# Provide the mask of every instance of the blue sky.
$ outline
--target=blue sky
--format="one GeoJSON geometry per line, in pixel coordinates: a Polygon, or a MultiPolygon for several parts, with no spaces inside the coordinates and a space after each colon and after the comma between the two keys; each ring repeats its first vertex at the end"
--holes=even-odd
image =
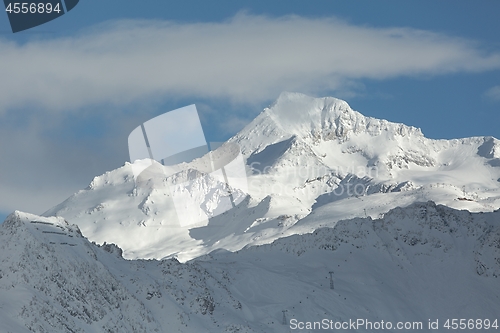
{"type": "Polygon", "coordinates": [[[36,213],[41,213],[87,185],[93,177],[118,167],[128,160],[127,136],[140,123],[174,108],[197,103],[208,141],[223,141],[238,131],[284,90],[302,92],[317,96],[335,96],[343,99],[363,114],[419,127],[429,138],[454,138],[489,135],[500,138],[500,24],[498,20],[500,2],[494,0],[472,1],[294,1],[233,1],[81,0],[75,9],[58,19],[28,31],[11,34],[6,14],[0,16],[0,219],[15,209],[36,213]]]}

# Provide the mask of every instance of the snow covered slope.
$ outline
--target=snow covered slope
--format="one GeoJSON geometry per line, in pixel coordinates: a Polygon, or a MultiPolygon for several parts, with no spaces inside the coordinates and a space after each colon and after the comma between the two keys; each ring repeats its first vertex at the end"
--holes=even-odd
{"type": "MultiPolygon", "coordinates": [[[[15,211],[0,227],[0,332],[28,332],[209,332],[269,333],[292,332],[290,323],[319,321],[326,319],[336,322],[363,319],[373,322],[421,322],[426,332],[428,320],[440,320],[440,332],[447,318],[488,319],[493,323],[498,317],[500,262],[500,211],[485,213],[470,213],[426,202],[388,211],[382,219],[360,218],[341,221],[333,228],[321,228],[312,233],[281,238],[271,244],[246,248],[234,253],[220,250],[183,264],[175,260],[122,260],[120,249],[113,245],[96,246],[82,236],[76,225],[71,225],[61,218],[36,216],[15,211]],[[333,272],[334,290],[330,289],[329,272],[333,272]],[[282,325],[284,310],[286,325],[282,325]]],[[[360,326],[357,332],[372,332],[360,326]]],[[[394,328],[383,332],[397,332],[394,328]]]]}
{"type": "Polygon", "coordinates": [[[449,140],[432,140],[424,137],[418,128],[367,117],[352,110],[346,102],[333,98],[315,98],[295,93],[283,93],[274,104],[267,108],[252,122],[214,153],[222,159],[231,145],[238,144],[246,161],[248,188],[225,189],[220,180],[205,175],[202,159],[168,168],[156,163],[135,181],[131,163],[95,178],[88,188],[77,193],[59,205],[46,212],[45,216],[61,216],[79,226],[85,236],[98,243],[109,242],[118,244],[123,250],[125,258],[162,258],[175,256],[183,262],[219,248],[235,251],[247,245],[269,243],[283,236],[312,232],[318,227],[333,226],[341,219],[370,216],[377,217],[396,207],[406,206],[414,202],[430,200],[453,208],[487,212],[500,208],[500,141],[492,137],[479,137],[449,140]],[[193,181],[186,194],[197,199],[210,218],[206,224],[181,225],[174,203],[172,187],[185,180],[193,181]],[[218,215],[231,192],[239,201],[235,208],[218,215]]]}
{"type": "Polygon", "coordinates": [[[121,250],[113,245],[96,246],[81,236],[77,226],[69,224],[60,218],[45,218],[15,211],[0,227],[0,332],[145,332],[203,332],[205,327],[213,327],[212,332],[217,331],[212,314],[216,303],[218,310],[228,316],[235,316],[234,323],[238,323],[237,315],[239,303],[230,295],[225,286],[196,264],[182,265],[175,260],[158,262],[146,261],[127,262],[121,258],[121,250]]]}

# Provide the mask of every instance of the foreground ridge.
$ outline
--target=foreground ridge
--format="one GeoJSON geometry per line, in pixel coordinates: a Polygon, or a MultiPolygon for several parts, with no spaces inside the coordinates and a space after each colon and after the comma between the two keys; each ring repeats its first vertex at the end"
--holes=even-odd
{"type": "Polygon", "coordinates": [[[374,322],[402,321],[423,322],[454,317],[494,319],[500,294],[497,287],[500,273],[500,211],[485,213],[470,213],[427,202],[391,210],[381,219],[357,218],[338,222],[335,227],[318,229],[313,233],[282,238],[267,245],[248,247],[237,252],[218,251],[183,264],[174,259],[164,260],[123,260],[119,247],[109,244],[99,247],[80,235],[78,228],[59,218],[47,218],[19,212],[12,213],[0,227],[0,331],[5,332],[113,332],[124,331],[149,332],[288,332],[292,323],[321,321],[326,318],[336,323],[362,318],[374,322]],[[330,289],[330,271],[333,275],[334,289],[330,289]],[[71,238],[72,246],[63,244],[66,238],[71,238]],[[286,325],[282,324],[284,310],[286,325]]]}

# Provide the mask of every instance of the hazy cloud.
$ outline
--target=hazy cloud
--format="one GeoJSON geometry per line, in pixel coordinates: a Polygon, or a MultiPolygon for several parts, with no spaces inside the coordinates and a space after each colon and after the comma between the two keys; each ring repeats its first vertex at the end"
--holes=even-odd
{"type": "MultiPolygon", "coordinates": [[[[22,127],[0,125],[0,212],[11,212],[16,209],[38,214],[63,201],[73,193],[87,186],[93,177],[120,166],[127,160],[127,133],[114,133],[100,139],[85,138],[79,139],[69,137],[63,128],[65,124],[50,122],[55,122],[56,115],[48,117],[42,114],[31,117],[22,127]]],[[[86,120],[79,117],[78,121],[86,120]]],[[[120,123],[116,127],[122,127],[120,123]]],[[[110,129],[113,133],[116,129],[110,129]]]]}
{"type": "Polygon", "coordinates": [[[120,21],[97,26],[74,37],[34,41],[22,45],[0,40],[0,110],[19,105],[38,105],[56,111],[103,103],[126,104],[135,100],[165,95],[228,98],[234,101],[244,102],[274,98],[283,90],[307,92],[333,90],[352,80],[367,78],[381,79],[405,75],[436,74],[464,71],[483,71],[500,67],[500,54],[483,52],[479,46],[470,41],[430,32],[405,28],[377,28],[353,25],[334,18],[314,19],[292,16],[273,18],[240,14],[223,23],[180,23],[160,21],[120,21]]]}
{"type": "Polygon", "coordinates": [[[486,98],[490,100],[496,101],[500,101],[500,85],[497,85],[487,90],[483,95],[486,98]]]}

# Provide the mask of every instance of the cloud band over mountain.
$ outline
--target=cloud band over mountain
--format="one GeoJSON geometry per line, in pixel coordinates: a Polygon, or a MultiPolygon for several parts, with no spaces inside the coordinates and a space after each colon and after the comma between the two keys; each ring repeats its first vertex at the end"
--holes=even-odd
{"type": "Polygon", "coordinates": [[[500,68],[500,53],[485,52],[478,43],[437,33],[407,28],[377,28],[366,26],[358,26],[336,18],[311,18],[292,16],[276,18],[240,14],[226,21],[214,23],[180,23],[164,21],[116,21],[94,27],[70,38],[58,38],[29,41],[22,45],[4,40],[0,42],[0,72],[3,78],[0,91],[0,113],[9,107],[35,104],[53,110],[67,110],[100,103],[120,104],[151,97],[168,95],[228,98],[234,101],[245,102],[272,98],[285,89],[313,93],[319,90],[330,89],[334,90],[356,79],[378,79],[419,74],[434,75],[458,72],[476,72],[500,68]]]}

